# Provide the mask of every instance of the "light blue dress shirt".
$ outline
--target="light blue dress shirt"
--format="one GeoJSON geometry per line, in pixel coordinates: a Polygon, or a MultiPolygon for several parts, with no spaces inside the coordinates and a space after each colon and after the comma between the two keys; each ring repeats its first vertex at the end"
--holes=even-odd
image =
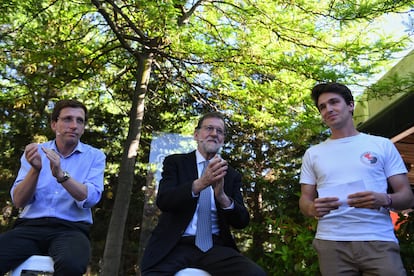
{"type": "MultiPolygon", "coordinates": [[[[52,174],[49,160],[41,149],[41,147],[49,148],[58,152],[56,147],[55,140],[43,143],[38,146],[42,161],[42,168],[40,172],[36,189],[33,197],[24,208],[20,214],[19,218],[34,218],[53,217],[75,222],[83,222],[92,224],[92,217],[91,208],[99,202],[104,188],[104,173],[106,156],[102,151],[91,146],[80,142],[69,156],[60,158],[62,171],[67,171],[73,179],[87,186],[87,199],[80,201],[75,200],[57,180],[52,174]]],[[[21,158],[21,166],[16,179],[11,189],[11,196],[13,201],[13,192],[16,187],[25,177],[31,167],[23,154],[21,158]]]]}

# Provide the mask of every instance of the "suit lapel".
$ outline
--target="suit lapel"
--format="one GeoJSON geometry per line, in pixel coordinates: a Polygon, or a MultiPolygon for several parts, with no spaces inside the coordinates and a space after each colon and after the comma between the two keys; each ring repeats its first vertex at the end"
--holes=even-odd
{"type": "Polygon", "coordinates": [[[185,154],[186,162],[186,167],[190,170],[188,170],[192,179],[198,179],[198,173],[196,157],[196,151],[192,151],[194,152],[191,152],[186,155],[185,154]]]}

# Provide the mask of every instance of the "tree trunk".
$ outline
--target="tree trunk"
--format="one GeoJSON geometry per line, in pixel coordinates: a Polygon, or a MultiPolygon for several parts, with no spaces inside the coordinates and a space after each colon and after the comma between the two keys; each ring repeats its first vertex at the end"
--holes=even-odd
{"type": "Polygon", "coordinates": [[[141,227],[139,243],[138,252],[138,270],[136,276],[141,276],[140,269],[140,262],[147,243],[150,237],[152,231],[156,225],[159,213],[159,209],[157,207],[155,202],[156,198],[156,187],[155,183],[154,174],[152,171],[148,170],[145,194],[145,200],[143,209],[143,213],[141,227]]]}
{"type": "Polygon", "coordinates": [[[108,229],[103,259],[103,264],[101,274],[103,276],[110,276],[119,275],[122,252],[122,247],[126,221],[129,208],[131,192],[132,190],[137,152],[138,150],[144,113],[145,99],[149,78],[151,72],[152,54],[143,53],[137,58],[139,65],[137,73],[137,81],[130,113],[130,120],[127,140],[126,140],[119,173],[118,185],[115,196],[115,200],[108,229]]]}

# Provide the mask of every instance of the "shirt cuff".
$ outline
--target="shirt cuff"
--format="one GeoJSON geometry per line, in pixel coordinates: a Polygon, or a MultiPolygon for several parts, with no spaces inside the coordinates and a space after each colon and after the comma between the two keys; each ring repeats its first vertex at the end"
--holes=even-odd
{"type": "Polygon", "coordinates": [[[234,202],[230,197],[231,202],[230,206],[225,208],[221,208],[224,210],[230,210],[234,209],[234,202]]]}

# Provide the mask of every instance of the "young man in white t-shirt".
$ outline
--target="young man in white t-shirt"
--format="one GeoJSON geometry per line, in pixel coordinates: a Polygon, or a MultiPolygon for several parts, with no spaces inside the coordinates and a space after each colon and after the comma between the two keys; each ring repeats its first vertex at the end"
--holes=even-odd
{"type": "Polygon", "coordinates": [[[414,198],[407,176],[407,170],[402,159],[393,143],[389,139],[357,132],[353,120],[354,102],[352,94],[347,86],[337,83],[321,83],[312,88],[312,97],[324,122],[331,129],[331,136],[325,141],[308,149],[303,158],[300,180],[301,194],[299,205],[303,214],[318,219],[318,228],[313,244],[318,253],[321,275],[362,275],[368,273],[375,275],[406,275],[400,256],[398,241],[393,230],[393,226],[389,213],[390,208],[402,210],[414,206],[414,198]],[[392,187],[393,193],[387,194],[387,184],[392,187]]]}

